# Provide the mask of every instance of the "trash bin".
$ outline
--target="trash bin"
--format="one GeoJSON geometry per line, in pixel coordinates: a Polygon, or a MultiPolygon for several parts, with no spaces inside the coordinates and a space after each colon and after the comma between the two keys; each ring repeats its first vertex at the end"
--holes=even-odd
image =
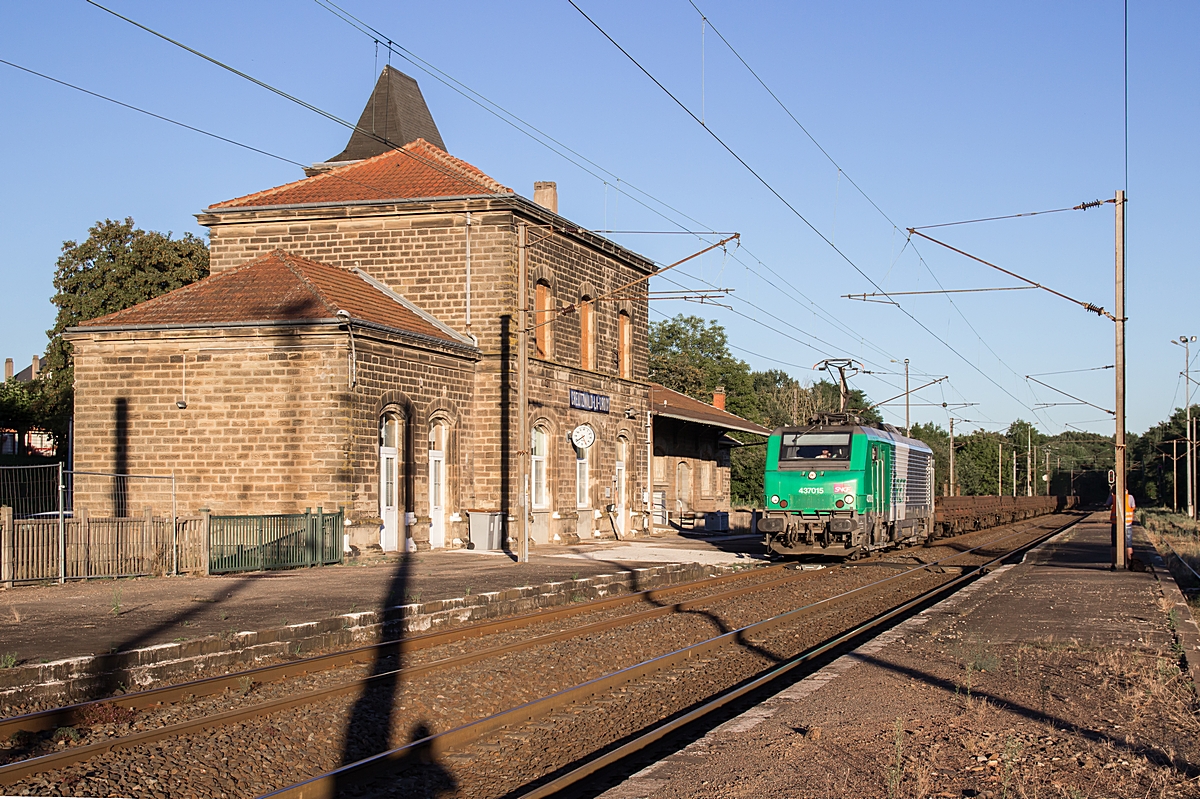
{"type": "Polygon", "coordinates": [[[728,512],[722,511],[716,512],[707,512],[705,515],[705,533],[729,532],[729,523],[728,512]]]}
{"type": "Polygon", "coordinates": [[[499,550],[503,549],[504,533],[504,514],[499,511],[473,510],[468,509],[470,548],[478,550],[499,550]]]}

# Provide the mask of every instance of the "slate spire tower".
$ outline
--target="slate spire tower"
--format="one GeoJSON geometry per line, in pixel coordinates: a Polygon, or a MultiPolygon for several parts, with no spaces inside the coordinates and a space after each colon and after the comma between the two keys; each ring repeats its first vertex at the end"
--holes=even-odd
{"type": "Polygon", "coordinates": [[[378,155],[388,150],[401,147],[421,137],[445,151],[445,146],[416,80],[388,65],[382,71],[358,122],[359,129],[353,132],[345,149],[329,161],[336,162],[360,160],[378,155]],[[390,147],[361,131],[367,131],[391,143],[390,147]]]}

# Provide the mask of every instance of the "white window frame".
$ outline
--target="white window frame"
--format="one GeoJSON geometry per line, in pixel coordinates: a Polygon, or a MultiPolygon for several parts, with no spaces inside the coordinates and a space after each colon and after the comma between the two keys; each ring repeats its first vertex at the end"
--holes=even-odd
{"type": "Polygon", "coordinates": [[[541,510],[549,508],[548,476],[547,469],[547,452],[549,440],[549,433],[544,427],[535,426],[532,433],[531,448],[531,478],[532,508],[541,510]],[[541,439],[540,455],[538,444],[539,435],[541,439]]]}

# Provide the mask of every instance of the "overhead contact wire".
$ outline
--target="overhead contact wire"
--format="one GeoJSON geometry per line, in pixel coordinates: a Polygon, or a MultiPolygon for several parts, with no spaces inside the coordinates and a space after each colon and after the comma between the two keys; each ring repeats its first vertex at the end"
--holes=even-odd
{"type": "MultiPolygon", "coordinates": [[[[882,294],[887,297],[887,292],[818,229],[720,137],[705,124],[655,77],[572,0],[567,0],[586,20],[700,126],[798,218],[848,264],[882,294]]],[[[919,326],[1005,394],[1032,413],[1037,413],[1011,392],[932,330],[920,320],[897,303],[897,308],[919,326]]]]}

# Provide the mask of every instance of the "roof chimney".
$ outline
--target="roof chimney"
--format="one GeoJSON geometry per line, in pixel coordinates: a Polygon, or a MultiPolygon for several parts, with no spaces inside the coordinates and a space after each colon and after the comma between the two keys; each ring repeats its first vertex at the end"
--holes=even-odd
{"type": "Polygon", "coordinates": [[[558,213],[558,200],[556,182],[544,181],[539,181],[534,183],[534,194],[533,198],[534,202],[556,214],[558,213]]]}
{"type": "Polygon", "coordinates": [[[31,381],[37,378],[40,372],[40,357],[36,354],[32,356],[31,367],[31,381]]]}
{"type": "Polygon", "coordinates": [[[725,405],[726,395],[724,386],[719,386],[714,388],[712,406],[720,410],[725,410],[725,405]]]}
{"type": "Polygon", "coordinates": [[[4,377],[5,381],[6,381],[12,378],[14,373],[14,362],[12,358],[5,358],[4,377]]]}

